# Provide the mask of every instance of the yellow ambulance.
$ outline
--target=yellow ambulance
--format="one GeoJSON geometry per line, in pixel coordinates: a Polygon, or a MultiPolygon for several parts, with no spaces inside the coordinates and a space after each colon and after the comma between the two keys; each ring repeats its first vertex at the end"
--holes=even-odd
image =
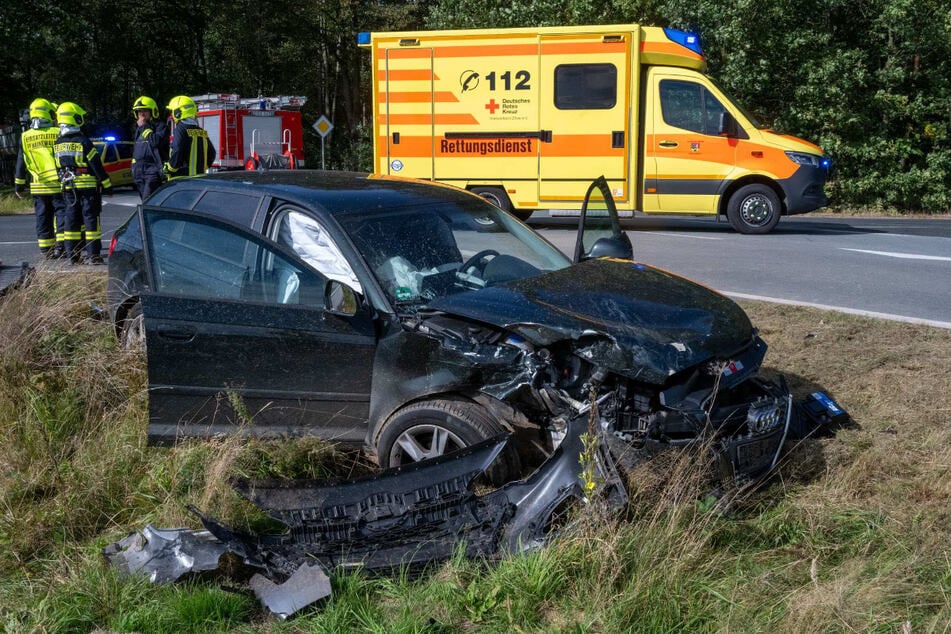
{"type": "Polygon", "coordinates": [[[589,182],[604,174],[620,210],[650,213],[705,214],[727,217],[734,228],[742,233],[767,233],[785,215],[804,213],[826,205],[824,189],[829,163],[821,148],[806,141],[764,129],[703,72],[706,65],[697,35],[673,29],[630,25],[407,32],[360,33],[359,44],[372,52],[375,172],[434,180],[467,188],[526,219],[535,209],[578,210],[589,182]]]}

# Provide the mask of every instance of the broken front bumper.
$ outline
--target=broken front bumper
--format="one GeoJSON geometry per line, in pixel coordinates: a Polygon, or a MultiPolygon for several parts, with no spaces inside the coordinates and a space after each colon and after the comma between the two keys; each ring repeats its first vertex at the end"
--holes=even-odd
{"type": "Polygon", "coordinates": [[[208,531],[156,530],[150,527],[106,548],[104,554],[119,571],[148,573],[157,582],[172,581],[191,571],[209,570],[223,552],[233,552],[250,565],[263,571],[264,579],[252,580],[254,591],[271,610],[285,617],[321,596],[309,586],[314,564],[325,570],[355,568],[369,571],[418,570],[429,564],[451,558],[463,544],[467,556],[491,557],[541,546],[559,527],[570,506],[586,504],[592,498],[603,500],[610,511],[624,508],[628,497],[605,443],[600,441],[592,465],[585,465],[583,436],[587,430],[587,416],[579,416],[569,422],[565,438],[549,458],[530,476],[483,495],[476,495],[472,485],[502,450],[509,438],[503,436],[439,458],[392,469],[364,479],[328,485],[309,481],[235,481],[231,483],[241,494],[289,528],[283,535],[265,535],[240,532],[193,508],[208,531]],[[586,466],[592,466],[597,489],[586,493],[582,479],[586,466]],[[299,569],[310,565],[303,577],[299,569]]]}

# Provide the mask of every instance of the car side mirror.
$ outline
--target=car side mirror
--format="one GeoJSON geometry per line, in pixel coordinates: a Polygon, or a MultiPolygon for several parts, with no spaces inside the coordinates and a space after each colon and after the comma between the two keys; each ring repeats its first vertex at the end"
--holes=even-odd
{"type": "Polygon", "coordinates": [[[359,304],[359,300],[355,291],[345,284],[337,280],[332,279],[327,281],[324,300],[325,309],[331,313],[343,316],[352,316],[356,314],[359,304]]]}
{"type": "Polygon", "coordinates": [[[629,260],[633,259],[633,247],[629,237],[623,233],[621,238],[607,237],[603,237],[596,240],[588,253],[584,254],[583,259],[603,258],[604,257],[629,260]]]}
{"type": "Polygon", "coordinates": [[[584,199],[580,213],[577,237],[572,261],[576,263],[584,260],[605,257],[633,260],[633,247],[630,239],[621,226],[616,206],[610,189],[603,175],[590,184],[584,199]]]}
{"type": "Polygon", "coordinates": [[[723,111],[720,115],[718,134],[720,136],[731,137],[731,138],[739,136],[739,126],[737,121],[733,115],[726,111],[723,111]]]}

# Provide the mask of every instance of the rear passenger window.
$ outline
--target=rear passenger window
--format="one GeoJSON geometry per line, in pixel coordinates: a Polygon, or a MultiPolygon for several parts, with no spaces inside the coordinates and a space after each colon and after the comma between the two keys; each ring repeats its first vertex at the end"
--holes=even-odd
{"type": "Polygon", "coordinates": [[[201,211],[225,218],[231,221],[249,227],[260,202],[260,197],[231,192],[219,191],[207,191],[193,208],[197,211],[201,211]]]}
{"type": "Polygon", "coordinates": [[[599,63],[597,64],[568,64],[560,65],[555,68],[554,87],[554,99],[556,108],[564,110],[597,109],[611,109],[617,104],[617,70],[613,64],[599,63]]]}

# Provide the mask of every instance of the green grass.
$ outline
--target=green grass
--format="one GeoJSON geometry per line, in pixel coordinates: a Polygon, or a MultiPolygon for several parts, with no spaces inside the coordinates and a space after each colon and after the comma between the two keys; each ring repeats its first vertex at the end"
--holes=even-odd
{"type": "Polygon", "coordinates": [[[32,212],[33,206],[32,198],[28,192],[23,194],[23,198],[18,198],[14,195],[12,187],[0,187],[0,215],[26,214],[32,212]]]}
{"type": "Polygon", "coordinates": [[[687,462],[664,465],[671,477],[657,479],[658,465],[646,464],[630,475],[632,503],[625,517],[615,522],[586,516],[577,531],[544,550],[494,563],[455,558],[420,577],[370,578],[357,573],[332,575],[333,596],[289,622],[274,621],[240,581],[210,576],[160,588],[140,578],[119,578],[103,561],[100,548],[148,522],[158,526],[198,525],[185,506],[192,503],[242,527],[264,525],[262,514],[238,497],[225,483],[226,476],[339,477],[362,472],[365,465],[317,440],[289,443],[192,442],[171,449],[145,447],[146,402],[143,358],[119,350],[108,325],[93,318],[90,302],[102,305],[103,278],[92,273],[56,277],[43,275],[32,285],[0,300],[0,503],[0,632],[467,632],[898,631],[947,632],[951,629],[951,429],[947,424],[951,410],[951,332],[768,304],[744,304],[770,344],[767,372],[783,371],[798,394],[822,385],[852,413],[859,425],[832,438],[808,441],[783,466],[780,478],[738,503],[728,516],[695,501],[699,485],[687,462]]]}

